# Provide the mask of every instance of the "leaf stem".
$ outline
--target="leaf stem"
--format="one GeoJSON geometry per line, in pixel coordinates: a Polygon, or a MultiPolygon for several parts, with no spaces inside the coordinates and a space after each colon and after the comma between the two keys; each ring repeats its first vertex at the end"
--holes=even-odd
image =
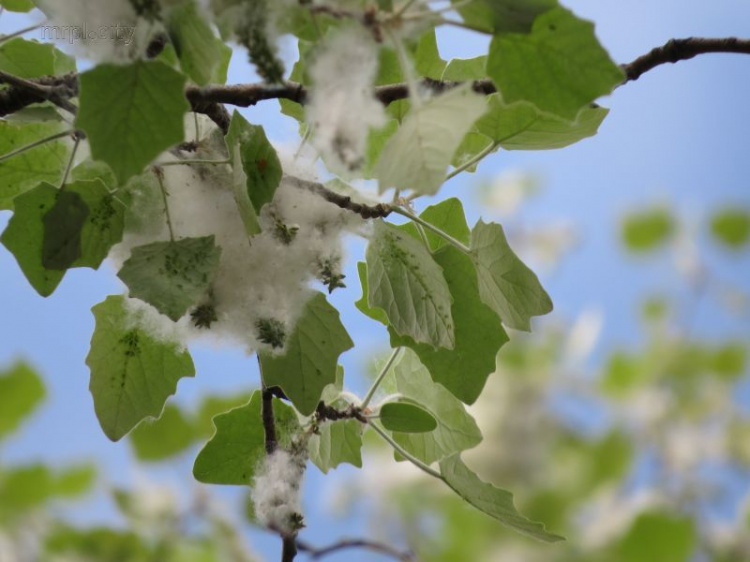
{"type": "Polygon", "coordinates": [[[500,146],[499,141],[494,141],[484,149],[460,166],[451,171],[446,177],[445,182],[449,180],[478,163],[500,146]]]}
{"type": "Polygon", "coordinates": [[[370,403],[375,393],[389,371],[391,367],[395,362],[403,348],[401,347],[397,347],[393,351],[365,396],[360,406],[363,411],[370,403]]]}
{"type": "Polygon", "coordinates": [[[28,145],[19,148],[0,156],[0,162],[2,162],[27,151],[47,143],[70,135],[74,133],[74,130],[67,130],[36,141],[28,145]]]}
{"type": "Polygon", "coordinates": [[[6,35],[0,36],[0,44],[1,44],[9,40],[20,36],[24,34],[35,30],[40,28],[44,24],[36,24],[22,29],[6,35]]]}
{"type": "Polygon", "coordinates": [[[158,181],[162,196],[166,220],[171,242],[175,241],[174,233],[168,202],[168,194],[163,181],[163,171],[159,167],[153,166],[152,170],[158,181]]]}
{"type": "Polygon", "coordinates": [[[431,231],[439,236],[458,249],[469,255],[471,251],[469,247],[454,238],[439,228],[422,219],[415,214],[401,207],[393,207],[392,212],[406,217],[418,224],[431,231]]]}
{"type": "Polygon", "coordinates": [[[441,24],[448,25],[472,31],[486,35],[490,35],[492,33],[484,28],[465,23],[460,21],[445,19],[441,19],[439,23],[441,24]]]}
{"type": "Polygon", "coordinates": [[[379,435],[401,455],[406,459],[426,473],[443,481],[443,478],[441,474],[426,464],[409,453],[393,440],[391,436],[387,434],[384,430],[374,423],[370,423],[369,426],[373,428],[379,435]]]}
{"type": "Polygon", "coordinates": [[[80,142],[80,137],[76,136],[75,142],[67,165],[62,178],[60,186],[61,191],[63,189],[67,181],[69,175],[74,163],[75,158],[80,142]]]}
{"type": "Polygon", "coordinates": [[[402,16],[415,2],[417,0],[406,0],[402,6],[398,8],[398,9],[393,15],[394,18],[398,18],[402,16]]]}

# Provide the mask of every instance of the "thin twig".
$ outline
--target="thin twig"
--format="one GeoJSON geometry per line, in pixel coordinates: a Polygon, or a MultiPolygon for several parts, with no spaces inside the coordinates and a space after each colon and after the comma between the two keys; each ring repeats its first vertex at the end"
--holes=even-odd
{"type": "Polygon", "coordinates": [[[395,209],[389,205],[382,203],[374,205],[367,205],[355,202],[348,196],[341,195],[329,189],[322,184],[287,175],[285,179],[299,189],[305,189],[319,195],[331,203],[336,205],[343,209],[359,214],[363,219],[383,218],[387,217],[395,209]]]}
{"type": "Polygon", "coordinates": [[[66,183],[73,165],[80,142],[81,138],[77,135],[75,137],[75,141],[68,163],[66,167],[61,181],[60,188],[62,190],[66,183]]]}
{"type": "Polygon", "coordinates": [[[174,242],[175,238],[168,202],[168,194],[163,179],[163,170],[157,166],[153,166],[152,170],[158,181],[162,197],[166,221],[171,241],[174,242]]]}
{"type": "Polygon", "coordinates": [[[461,251],[466,254],[470,254],[471,249],[461,242],[457,240],[439,228],[436,227],[430,223],[422,219],[417,215],[401,207],[393,207],[392,212],[408,218],[414,222],[433,232],[461,251]]]}
{"type": "Polygon", "coordinates": [[[643,74],[662,64],[673,63],[693,58],[698,55],[710,53],[727,53],[750,54],[750,40],[731,37],[727,38],[701,38],[691,37],[682,39],[672,39],[662,46],[656,48],[627,64],[621,65],[626,75],[625,83],[636,80],[643,74]]]}
{"type": "Polygon", "coordinates": [[[20,36],[40,28],[44,24],[37,24],[22,29],[6,35],[0,36],[0,44],[1,44],[9,40],[20,36]]]}
{"type": "Polygon", "coordinates": [[[441,474],[426,464],[409,453],[394,440],[381,428],[375,423],[370,423],[369,426],[377,433],[402,456],[424,472],[443,481],[443,478],[441,474]]]}
{"type": "Polygon", "coordinates": [[[391,546],[386,544],[364,539],[344,539],[328,546],[317,548],[301,541],[297,541],[297,546],[300,551],[308,554],[313,560],[317,560],[331,554],[348,549],[365,549],[384,554],[402,562],[414,562],[416,559],[413,553],[409,552],[402,552],[391,546]]]}

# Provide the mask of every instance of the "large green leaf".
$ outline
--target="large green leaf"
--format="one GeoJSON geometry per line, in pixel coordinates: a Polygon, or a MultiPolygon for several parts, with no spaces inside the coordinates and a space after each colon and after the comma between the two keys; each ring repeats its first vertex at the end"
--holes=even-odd
{"type": "Polygon", "coordinates": [[[471,253],[478,275],[480,297],[483,302],[495,311],[506,326],[518,330],[531,331],[530,317],[547,314],[553,310],[552,300],[541,285],[536,275],[517,257],[508,244],[502,226],[493,223],[487,224],[480,220],[472,231],[471,253]]]}
{"type": "MultiPolygon", "coordinates": [[[[59,139],[36,147],[6,160],[0,162],[0,209],[13,209],[15,197],[42,182],[58,184],[68,161],[71,142],[67,139],[59,139]]],[[[15,122],[0,120],[0,155],[7,154],[14,150],[27,146],[35,142],[64,131],[67,125],[55,122],[34,123],[30,122],[15,122]]]]}
{"type": "Polygon", "coordinates": [[[0,70],[19,77],[28,79],[44,76],[59,75],[76,71],[75,59],[57,49],[51,43],[41,43],[20,38],[15,38],[0,44],[0,70]]]}
{"type": "Polygon", "coordinates": [[[142,461],[160,461],[167,460],[184,451],[192,445],[197,435],[196,428],[177,406],[167,404],[158,420],[144,420],[130,433],[129,439],[137,458],[142,461]]]}
{"type": "Polygon", "coordinates": [[[160,61],[139,60],[127,65],[102,64],[80,75],[80,107],[75,124],[88,135],[93,158],[104,161],[111,167],[121,184],[134,175],[139,173],[163,151],[181,142],[184,137],[184,126],[183,117],[190,107],[184,95],[185,76],[160,61]]]}
{"type": "MultiPolygon", "coordinates": [[[[495,359],[498,351],[508,338],[496,313],[482,302],[479,293],[476,270],[471,259],[440,237],[425,229],[425,235],[433,252],[433,258],[443,270],[453,301],[451,310],[455,326],[456,343],[453,350],[435,349],[428,345],[415,343],[411,338],[400,336],[390,329],[391,347],[406,346],[415,351],[435,382],[442,384],[455,396],[467,404],[472,404],[479,396],[489,375],[495,371],[495,359]]],[[[464,244],[469,244],[471,234],[465,218],[463,207],[458,199],[452,198],[426,209],[419,217],[434,225],[464,244]]],[[[412,222],[399,227],[419,239],[419,234],[412,222]]]]}
{"type": "Polygon", "coordinates": [[[483,481],[464,464],[458,453],[442,460],[440,464],[440,472],[445,482],[459,495],[470,504],[509,527],[519,532],[541,541],[550,542],[564,541],[564,537],[547,532],[543,524],[531,521],[520,514],[514,506],[512,494],[483,481]]]}
{"type": "MultiPolygon", "coordinates": [[[[194,464],[193,473],[197,480],[204,483],[234,485],[252,485],[256,470],[265,456],[265,435],[261,417],[262,405],[261,391],[255,391],[247,404],[215,417],[214,422],[216,429],[215,434],[200,452],[194,464]]],[[[295,410],[277,399],[273,399],[277,439],[282,447],[288,446],[292,436],[300,429],[295,410]]]]}
{"type": "Polygon", "coordinates": [[[425,433],[433,431],[437,428],[437,422],[431,413],[417,405],[406,401],[389,402],[382,405],[379,411],[379,419],[385,429],[396,432],[409,433],[425,433]]]}
{"type": "Polygon", "coordinates": [[[486,77],[486,66],[487,56],[481,56],[468,59],[463,59],[455,58],[450,60],[444,70],[441,80],[463,81],[478,80],[486,77]]]}
{"type": "Polygon", "coordinates": [[[278,187],[282,176],[281,164],[275,150],[268,140],[262,126],[250,124],[239,112],[235,111],[226,138],[226,143],[230,153],[233,154],[234,146],[239,145],[242,168],[246,176],[247,188],[247,193],[255,209],[256,213],[260,213],[264,204],[271,202],[278,187]]]}
{"type": "Polygon", "coordinates": [[[468,24],[495,33],[508,32],[526,33],[530,31],[535,18],[541,14],[557,6],[557,0],[472,0],[468,2],[461,0],[452,0],[463,19],[468,24]]]}
{"type": "Polygon", "coordinates": [[[361,312],[372,319],[381,323],[386,326],[388,326],[388,317],[383,309],[370,307],[368,303],[368,296],[369,292],[367,266],[366,262],[358,262],[357,267],[362,289],[362,294],[359,300],[355,302],[355,306],[361,312]]]}
{"type": "Polygon", "coordinates": [[[533,104],[526,102],[518,102],[507,105],[497,93],[489,97],[489,110],[476,124],[477,130],[498,143],[506,150],[540,150],[562,148],[596,134],[600,125],[608,113],[608,109],[597,106],[585,107],[579,112],[575,120],[569,121],[539,110],[533,104]]]}
{"type": "Polygon", "coordinates": [[[156,242],[132,249],[130,258],[125,262],[118,273],[118,277],[129,287],[131,297],[138,298],[150,304],[176,322],[180,318],[207,293],[220,260],[221,249],[215,245],[214,235],[197,238],[186,238],[174,241],[156,242]]]}
{"type": "Polygon", "coordinates": [[[222,64],[223,50],[223,42],[215,36],[210,26],[208,17],[202,13],[195,0],[190,0],[174,6],[168,13],[167,25],[171,39],[180,61],[181,69],[195,82],[200,85],[205,85],[210,82],[219,82],[220,68],[222,64]]]}
{"type": "Polygon", "coordinates": [[[421,76],[436,80],[440,80],[447,63],[441,59],[438,48],[435,31],[433,28],[423,34],[417,44],[415,52],[415,68],[417,73],[421,76]]]}
{"type": "Polygon", "coordinates": [[[90,180],[82,180],[67,184],[64,190],[78,194],[89,210],[89,214],[83,224],[80,234],[80,257],[73,263],[71,267],[86,267],[98,269],[108,255],[111,248],[122,240],[125,220],[125,207],[109,190],[103,181],[99,178],[90,180]]]}
{"type": "Polygon", "coordinates": [[[159,417],[169,396],[175,393],[180,378],[194,376],[195,370],[189,352],[177,349],[176,345],[159,341],[144,330],[134,326],[128,316],[122,296],[109,296],[106,300],[92,308],[96,324],[86,362],[91,371],[90,387],[97,416],[105,434],[113,441],[118,441],[146,417],[159,417]]]}
{"type": "Polygon", "coordinates": [[[59,284],[65,274],[65,270],[47,270],[42,263],[42,250],[44,238],[44,216],[55,204],[59,190],[51,185],[42,182],[37,187],[18,196],[14,201],[16,209],[0,239],[6,248],[13,254],[27,279],[32,286],[40,295],[45,297],[51,295],[59,284]]]}
{"type": "Polygon", "coordinates": [[[23,421],[32,413],[45,397],[45,387],[39,375],[29,366],[21,361],[0,372],[0,439],[16,431],[23,421]]]}
{"type": "Polygon", "coordinates": [[[418,434],[394,433],[393,439],[408,452],[428,464],[442,459],[454,453],[475,447],[482,441],[482,435],[475,421],[466,411],[463,405],[444,388],[432,381],[427,370],[419,361],[414,353],[406,349],[394,368],[397,390],[407,399],[412,400],[427,409],[437,421],[437,428],[431,432],[418,434]]]}
{"type": "Polygon", "coordinates": [[[353,347],[353,343],[340,320],[338,311],[330,305],[322,293],[316,293],[307,303],[291,335],[287,337],[284,353],[279,355],[269,352],[259,352],[264,383],[268,386],[280,386],[302,415],[311,415],[315,410],[327,385],[335,383],[339,355],[353,347]]]}
{"type": "Polygon", "coordinates": [[[455,327],[455,349],[435,349],[428,345],[417,343],[390,330],[392,348],[404,344],[415,351],[435,382],[440,383],[465,404],[473,404],[479,396],[488,378],[496,369],[495,359],[500,348],[508,341],[508,337],[497,314],[481,301],[475,268],[470,257],[453,247],[445,247],[434,253],[434,259],[443,269],[453,301],[451,309],[455,327]]]}
{"type": "Polygon", "coordinates": [[[465,135],[486,109],[486,103],[483,97],[473,91],[469,84],[448,91],[413,107],[404,120],[401,126],[385,145],[375,168],[375,174],[379,181],[379,189],[381,193],[391,187],[403,190],[410,189],[419,194],[435,194],[445,180],[447,167],[465,135]]]}
{"type": "Polygon", "coordinates": [[[596,39],[592,23],[579,19],[565,8],[555,8],[540,15],[535,19],[530,34],[504,33],[495,35],[490,46],[487,70],[506,102],[525,101],[531,102],[541,110],[555,114],[565,119],[574,120],[580,110],[600,96],[610,93],[624,78],[623,72],[612,60],[596,39]]]}
{"type": "Polygon", "coordinates": [[[451,314],[451,295],[442,270],[422,243],[393,225],[379,220],[366,252],[368,279],[368,306],[381,309],[387,314],[390,326],[400,335],[410,337],[417,342],[452,349],[455,344],[454,326],[451,314]]]}

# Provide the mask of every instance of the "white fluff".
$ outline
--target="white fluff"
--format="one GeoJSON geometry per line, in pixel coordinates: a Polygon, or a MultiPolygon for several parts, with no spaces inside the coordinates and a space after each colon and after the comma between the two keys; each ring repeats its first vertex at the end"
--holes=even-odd
{"type": "MultiPolygon", "coordinates": [[[[176,238],[215,235],[215,242],[222,250],[220,263],[211,287],[213,300],[218,319],[209,330],[194,327],[188,313],[176,324],[145,303],[132,300],[127,301],[134,323],[161,341],[186,343],[198,336],[226,344],[243,346],[247,351],[271,348],[258,340],[258,320],[271,319],[281,322],[289,335],[307,300],[314,294],[310,284],[320,272],[321,263],[327,260],[339,261],[342,257],[341,237],[344,232],[357,228],[362,221],[354,214],[340,209],[319,196],[296,186],[293,180],[283,179],[271,204],[265,206],[259,218],[263,232],[248,240],[231,186],[231,173],[228,166],[197,166],[179,165],[164,167],[164,182],[168,192],[168,204],[176,238]],[[279,223],[298,227],[297,235],[288,245],[278,238],[277,229],[279,223]]],[[[113,249],[110,257],[118,270],[129,256],[133,247],[169,238],[161,201],[146,193],[139,195],[144,207],[150,207],[152,213],[135,229],[127,232],[123,242],[113,249]]],[[[223,158],[214,152],[206,150],[195,154],[197,158],[223,158]]],[[[164,155],[163,160],[175,160],[173,155],[164,155]]]]}
{"type": "Polygon", "coordinates": [[[302,453],[294,454],[282,449],[278,449],[272,454],[266,457],[255,479],[252,492],[252,498],[258,522],[267,527],[286,533],[292,533],[297,530],[294,524],[294,516],[301,513],[301,485],[305,470],[306,458],[302,453]]]}
{"type": "Polygon", "coordinates": [[[323,51],[318,55],[309,70],[313,85],[306,111],[307,121],[313,128],[313,144],[322,154],[328,166],[335,171],[344,173],[358,169],[363,165],[368,132],[371,127],[379,127],[385,124],[385,114],[382,104],[373,96],[373,84],[378,68],[378,56],[377,45],[365,30],[360,27],[350,27],[340,32],[327,41],[323,51]]]}

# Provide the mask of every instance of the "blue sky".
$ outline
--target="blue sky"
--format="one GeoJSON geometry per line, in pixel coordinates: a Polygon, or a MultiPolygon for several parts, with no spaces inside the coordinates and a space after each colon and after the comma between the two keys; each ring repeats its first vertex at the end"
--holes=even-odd
{"type": "MultiPolygon", "coordinates": [[[[666,253],[653,258],[631,258],[618,246],[618,226],[625,211],[652,203],[670,203],[687,216],[704,220],[713,209],[725,204],[750,206],[750,164],[747,127],[750,121],[750,57],[737,55],[709,55],[675,65],[665,65],[624,86],[600,102],[612,110],[596,137],[559,151],[525,153],[504,151],[490,156],[475,175],[463,174],[446,185],[439,197],[460,196],[465,202],[470,220],[498,218],[478,205],[477,184],[501,172],[520,169],[534,172],[543,179],[544,189],[513,220],[514,225],[529,228],[562,219],[575,223],[583,243],[555,270],[542,278],[556,305],[551,321],[570,319],[593,306],[605,314],[603,340],[596,356],[615,346],[638,343],[638,304],[642,295],[657,292],[687,299],[687,291],[666,253]]],[[[132,473],[127,443],[110,444],[98,427],[88,389],[88,371],[84,363],[93,326],[90,307],[122,288],[111,269],[70,271],[53,297],[40,298],[25,280],[11,255],[0,247],[0,366],[20,357],[29,358],[44,376],[50,391],[46,405],[23,430],[0,451],[4,461],[46,460],[55,463],[93,459],[103,464],[110,480],[127,483],[132,473]]],[[[597,35],[616,61],[626,62],[673,37],[747,35],[750,3],[742,0],[686,1],[675,0],[618,2],[601,0],[565,1],[573,11],[596,22],[597,35]]],[[[350,388],[362,390],[361,374],[372,352],[386,348],[385,330],[358,314],[352,304],[360,295],[354,264],[362,256],[363,244],[353,241],[347,266],[349,290],[336,292],[332,300],[342,311],[343,321],[358,346],[344,357],[350,388]]],[[[206,391],[231,391],[256,385],[256,364],[239,351],[195,349],[198,377],[180,383],[178,401],[191,405],[206,391]]],[[[700,303],[695,318],[695,333],[710,340],[723,334],[748,335],[748,317],[730,317],[718,310],[716,302],[709,299],[700,303]]],[[[739,259],[705,245],[710,266],[724,279],[750,292],[750,260],[747,252],[739,259]]],[[[276,102],[269,102],[242,112],[253,122],[264,124],[271,139],[286,143],[295,137],[296,123],[280,114],[276,102]]],[[[487,39],[462,30],[444,29],[437,35],[443,59],[481,55],[487,39]]],[[[321,542],[361,525],[313,523],[307,536],[321,542]]],[[[245,82],[255,80],[242,52],[236,52],[229,82],[245,82]]],[[[316,505],[323,482],[313,469],[307,483],[309,505],[316,505]]],[[[7,32],[24,26],[25,19],[5,13],[0,19],[0,30],[7,32]]],[[[272,537],[259,539],[260,551],[275,554],[279,541],[272,537]]],[[[0,211],[0,227],[4,227],[10,213],[0,211]]]]}

